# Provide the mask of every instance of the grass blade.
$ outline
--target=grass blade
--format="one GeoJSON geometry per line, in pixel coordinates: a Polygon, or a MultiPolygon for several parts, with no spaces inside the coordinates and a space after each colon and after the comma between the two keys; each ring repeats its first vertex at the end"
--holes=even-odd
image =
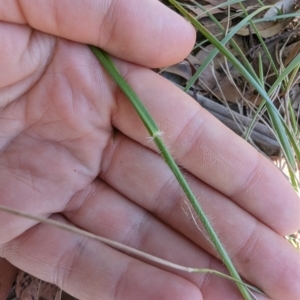
{"type": "Polygon", "coordinates": [[[130,101],[144,124],[162,156],[173,173],[191,204],[197,214],[217,252],[233,278],[237,280],[236,284],[246,300],[252,300],[248,290],[244,285],[240,283],[241,279],[238,273],[228,255],[225,249],[197,200],[186,181],[175,161],[168,150],[160,136],[160,132],[154,121],[138,97],[126,81],[118,71],[107,53],[97,47],[89,46],[92,51],[102,65],[115,81],[130,101]]]}
{"type": "Polygon", "coordinates": [[[256,74],[250,73],[246,69],[233,54],[224,47],[224,42],[229,40],[237,31],[237,30],[243,26],[256,15],[260,12],[270,7],[269,6],[265,6],[258,9],[256,11],[249,15],[229,32],[229,33],[221,42],[212,35],[210,33],[205,27],[187,12],[182,6],[182,5],[175,0],[169,0],[169,2],[177,8],[196,28],[206,38],[216,47],[211,54],[216,52],[214,50],[218,49],[247,80],[258,92],[266,102],[265,104],[269,115],[272,126],[275,130],[278,141],[284,150],[286,158],[294,170],[296,168],[296,164],[294,156],[289,140],[285,131],[283,123],[280,115],[278,111],[269,97],[269,95],[261,84],[260,80],[256,74]]]}

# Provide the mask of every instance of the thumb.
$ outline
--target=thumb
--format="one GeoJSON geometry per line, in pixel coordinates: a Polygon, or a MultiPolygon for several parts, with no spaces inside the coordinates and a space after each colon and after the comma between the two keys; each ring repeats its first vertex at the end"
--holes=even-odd
{"type": "Polygon", "coordinates": [[[195,32],[192,26],[177,14],[169,9],[157,0],[79,0],[42,0],[38,1],[26,0],[5,0],[0,3],[0,20],[13,23],[26,24],[38,30],[81,43],[92,44],[100,47],[114,56],[135,63],[149,67],[159,67],[175,63],[187,56],[193,45],[195,37],[195,32]]]}

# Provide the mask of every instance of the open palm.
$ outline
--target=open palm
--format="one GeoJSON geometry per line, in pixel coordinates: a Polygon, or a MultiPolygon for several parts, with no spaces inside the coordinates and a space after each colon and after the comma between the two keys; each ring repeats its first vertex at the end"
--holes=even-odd
{"type": "MultiPolygon", "coordinates": [[[[170,171],[157,153],[153,144],[126,98],[99,65],[85,44],[90,43],[102,47],[116,57],[118,68],[142,99],[163,131],[163,137],[185,173],[191,186],[242,276],[252,284],[258,286],[273,299],[296,299],[300,293],[299,254],[280,236],[291,233],[300,227],[300,212],[298,199],[285,179],[270,163],[201,108],[190,98],[158,75],[140,65],[155,67],[176,62],[187,54],[193,43],[194,32],[184,21],[156,1],[66,1],[29,1],[5,1],[0,4],[0,34],[2,41],[0,52],[0,191],[0,203],[34,215],[57,219],[183,265],[225,271],[208,239],[195,225],[184,197],[170,171]]],[[[80,299],[216,299],[241,299],[234,284],[210,275],[188,275],[169,270],[163,270],[132,258],[107,246],[43,224],[1,213],[0,224],[0,255],[16,266],[42,279],[56,284],[80,299]]]]}

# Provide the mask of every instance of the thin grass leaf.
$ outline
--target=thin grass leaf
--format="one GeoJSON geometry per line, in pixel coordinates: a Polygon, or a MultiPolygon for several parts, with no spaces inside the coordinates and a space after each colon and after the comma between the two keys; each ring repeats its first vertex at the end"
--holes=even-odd
{"type": "MultiPolygon", "coordinates": [[[[226,43],[230,41],[235,34],[243,27],[254,17],[262,11],[263,11],[271,7],[270,6],[266,6],[258,9],[245,18],[238,24],[233,28],[230,31],[224,38],[221,42],[220,42],[207,31],[205,27],[188,13],[177,1],[173,0],[168,0],[175,8],[179,10],[181,14],[189,20],[212,44],[216,47],[210,54],[201,65],[197,70],[190,80],[186,84],[185,90],[187,92],[204,70],[211,62],[218,53],[221,52],[220,47],[217,47],[212,40],[212,38],[220,44],[223,51],[228,54],[232,54],[224,47],[226,43]]],[[[259,79],[251,66],[250,67],[249,72],[256,81],[259,82],[259,79]]],[[[226,57],[228,56],[223,53],[226,57]]]]}
{"type": "MultiPolygon", "coordinates": [[[[221,52],[246,79],[259,93],[266,102],[266,106],[270,119],[272,126],[275,130],[278,141],[284,150],[285,155],[287,159],[290,163],[293,169],[297,166],[296,165],[292,149],[282,123],[281,117],[279,113],[269,97],[268,93],[265,90],[261,85],[260,81],[256,74],[253,77],[246,69],[236,58],[233,54],[224,47],[224,41],[231,37],[233,31],[235,33],[236,27],[234,27],[226,37],[221,42],[217,40],[214,36],[209,33],[203,25],[194,18],[175,0],[169,0],[190,22],[221,52]]],[[[260,12],[268,8],[268,5],[257,10],[248,16],[242,21],[238,25],[238,27],[247,22],[260,12]]]]}
{"type": "MultiPolygon", "coordinates": [[[[270,88],[268,92],[268,96],[271,96],[278,87],[281,86],[285,78],[297,68],[299,68],[300,64],[300,54],[298,54],[289,64],[284,70],[276,79],[275,81],[270,88]]],[[[252,129],[257,119],[258,115],[263,107],[265,103],[265,101],[263,101],[258,108],[248,128],[248,130],[246,134],[247,137],[252,130],[252,129]]],[[[284,86],[283,89],[284,90],[285,90],[284,86]]],[[[282,121],[284,122],[283,118],[282,121]]]]}
{"type": "MultiPolygon", "coordinates": [[[[285,124],[284,120],[280,117],[278,119],[278,113],[271,100],[268,102],[266,98],[260,106],[251,123],[246,134],[246,140],[250,134],[260,111],[264,106],[265,103],[270,116],[271,122],[278,140],[283,150],[285,156],[289,165],[290,176],[291,182],[296,191],[299,191],[298,182],[293,170],[296,168],[296,164],[292,149],[293,148],[295,152],[299,153],[299,148],[295,149],[296,143],[293,141],[288,141],[287,137],[284,131],[279,119],[285,124]],[[291,146],[289,142],[293,145],[291,146]]],[[[278,75],[277,79],[268,92],[267,96],[270,96],[287,75],[293,70],[294,76],[298,70],[298,68],[294,66],[298,62],[294,60],[289,66],[280,76],[274,62],[265,44],[252,20],[252,13],[249,22],[259,39],[268,57],[274,71],[278,75]]],[[[246,63],[246,69],[260,84],[265,95],[264,84],[261,76],[262,72],[262,68],[260,71],[260,78],[258,79],[254,71],[246,58],[243,59],[245,65],[246,63]]],[[[179,5],[175,7],[178,8],[182,14],[188,18],[199,31],[201,31],[198,27],[199,22],[197,21],[188,14],[179,9],[179,5]]],[[[207,13],[209,17],[213,20],[220,30],[224,33],[224,30],[222,26],[211,14],[207,13]]],[[[244,6],[240,3],[243,11],[246,16],[245,20],[238,25],[238,30],[240,29],[241,25],[246,21],[249,16],[244,6]]],[[[187,85],[186,90],[190,87],[193,80],[195,80],[198,72],[197,71],[187,85]]],[[[201,74],[208,64],[206,61],[199,69],[199,74],[201,74]]],[[[224,55],[230,60],[228,57],[229,52],[224,46],[224,55]]],[[[288,128],[285,128],[289,137],[292,135],[288,128]]],[[[210,56],[206,59],[209,60],[216,54],[212,52],[210,56]]],[[[203,10],[205,9],[199,4],[196,5],[203,10]]],[[[233,28],[236,29],[230,31],[231,35],[237,28],[233,28]]],[[[237,50],[234,44],[231,45],[237,50]]],[[[251,78],[247,80],[251,82],[251,78]]],[[[261,8],[266,9],[266,6],[261,8]]],[[[208,39],[210,37],[204,36],[208,39]]],[[[222,44],[225,39],[223,39],[222,44]]],[[[173,1],[171,1],[174,5],[173,1]]]]}
{"type": "Polygon", "coordinates": [[[264,77],[263,66],[261,53],[259,53],[258,58],[259,75],[259,78],[261,82],[262,87],[264,84],[264,77]]]}
{"type": "Polygon", "coordinates": [[[300,67],[300,63],[296,63],[298,62],[294,63],[295,66],[289,79],[286,85],[286,90],[289,91],[292,87],[298,75],[298,72],[300,67]]]}
{"type": "Polygon", "coordinates": [[[295,13],[282,14],[274,16],[261,18],[254,20],[252,21],[255,23],[259,23],[269,21],[276,21],[282,19],[292,18],[296,18],[298,17],[299,19],[299,12],[295,12],[295,13]]]}
{"type": "MultiPolygon", "coordinates": [[[[254,76],[256,76],[255,72],[252,66],[249,62],[243,52],[238,45],[233,39],[231,39],[228,41],[233,48],[241,58],[248,72],[254,76]]],[[[221,23],[207,10],[202,5],[195,1],[190,1],[193,3],[198,7],[204,12],[206,13],[209,18],[213,21],[221,32],[222,33],[225,35],[226,32],[225,31],[221,23]]],[[[190,84],[188,81],[187,86],[190,84]]],[[[240,1],[237,2],[240,3],[240,1]]],[[[191,83],[194,84],[194,82],[191,83]]]]}
{"type": "MultiPolygon", "coordinates": [[[[260,44],[264,50],[272,67],[274,73],[278,76],[279,74],[277,68],[273,59],[259,31],[254,23],[252,19],[250,20],[249,21],[250,25],[253,29],[255,33],[259,40],[260,44]]],[[[248,17],[248,13],[247,11],[242,3],[240,3],[240,6],[246,17],[247,15],[248,17]]]]}
{"type": "Polygon", "coordinates": [[[246,300],[252,300],[248,290],[244,285],[238,282],[242,281],[238,273],[228,255],[224,247],[213,228],[185,179],[176,163],[164,143],[160,136],[160,132],[154,121],[138,97],[123,77],[118,71],[107,53],[97,47],[89,46],[92,51],[104,68],[112,77],[126,96],[127,96],[144,124],[163,158],[173,173],[199,218],[209,237],[221,259],[226,266],[231,276],[237,280],[237,286],[246,300]]]}
{"type": "Polygon", "coordinates": [[[290,98],[289,99],[288,108],[288,112],[290,116],[292,129],[294,133],[294,136],[297,136],[299,133],[298,124],[294,109],[293,110],[292,104],[290,98]]]}
{"type": "MultiPolygon", "coordinates": [[[[268,96],[272,95],[277,88],[283,84],[285,78],[296,69],[298,69],[300,65],[300,54],[298,54],[277,78],[270,88],[268,92],[268,96]]],[[[279,115],[284,128],[285,128],[285,131],[289,138],[292,148],[294,151],[296,155],[298,161],[300,161],[300,151],[295,140],[293,135],[288,127],[285,123],[285,120],[281,117],[283,116],[279,115]]],[[[265,101],[263,101],[258,108],[250,124],[246,133],[246,138],[249,136],[257,119],[258,115],[265,104],[265,101]]],[[[283,151],[288,163],[290,167],[294,170],[296,169],[296,164],[294,156],[287,156],[286,149],[281,143],[278,136],[278,140],[281,145],[283,151]]],[[[275,132],[274,131],[275,135],[277,134],[276,130],[275,132]]],[[[283,87],[283,90],[285,90],[285,87],[283,87]]],[[[299,191],[298,187],[296,190],[299,191]]],[[[293,184],[294,188],[296,187],[293,184]]]]}

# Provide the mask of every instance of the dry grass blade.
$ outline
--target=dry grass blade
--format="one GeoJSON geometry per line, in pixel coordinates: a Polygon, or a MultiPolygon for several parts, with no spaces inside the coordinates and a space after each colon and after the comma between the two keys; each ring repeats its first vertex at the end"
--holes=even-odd
{"type": "MultiPolygon", "coordinates": [[[[50,219],[35,216],[4,206],[0,205],[0,211],[6,212],[10,214],[33,220],[59,228],[79,235],[99,241],[117,250],[130,255],[138,259],[149,262],[157,266],[189,273],[202,273],[204,274],[209,273],[235,282],[248,288],[249,292],[252,294],[251,290],[262,295],[266,295],[261,291],[255,287],[245,283],[230,276],[211,269],[202,269],[183,266],[163,259],[146,253],[131,247],[94,234],[70,225],[50,219]]],[[[53,291],[52,296],[58,297],[58,294],[54,294],[55,288],[50,284],[41,287],[40,284],[44,282],[38,279],[39,282],[32,276],[21,271],[19,280],[21,288],[25,285],[28,286],[28,291],[32,289],[35,290],[37,289],[42,292],[46,292],[53,291]],[[30,286],[30,281],[35,281],[34,286],[30,286]]],[[[28,298],[28,300],[33,300],[47,299],[49,298],[28,298]]],[[[22,294],[27,295],[27,291],[21,291],[22,294]]],[[[51,298],[51,300],[58,300],[61,298],[51,298]]],[[[27,300],[26,298],[19,300],[27,300]]],[[[10,300],[16,300],[15,298],[10,300]]]]}

